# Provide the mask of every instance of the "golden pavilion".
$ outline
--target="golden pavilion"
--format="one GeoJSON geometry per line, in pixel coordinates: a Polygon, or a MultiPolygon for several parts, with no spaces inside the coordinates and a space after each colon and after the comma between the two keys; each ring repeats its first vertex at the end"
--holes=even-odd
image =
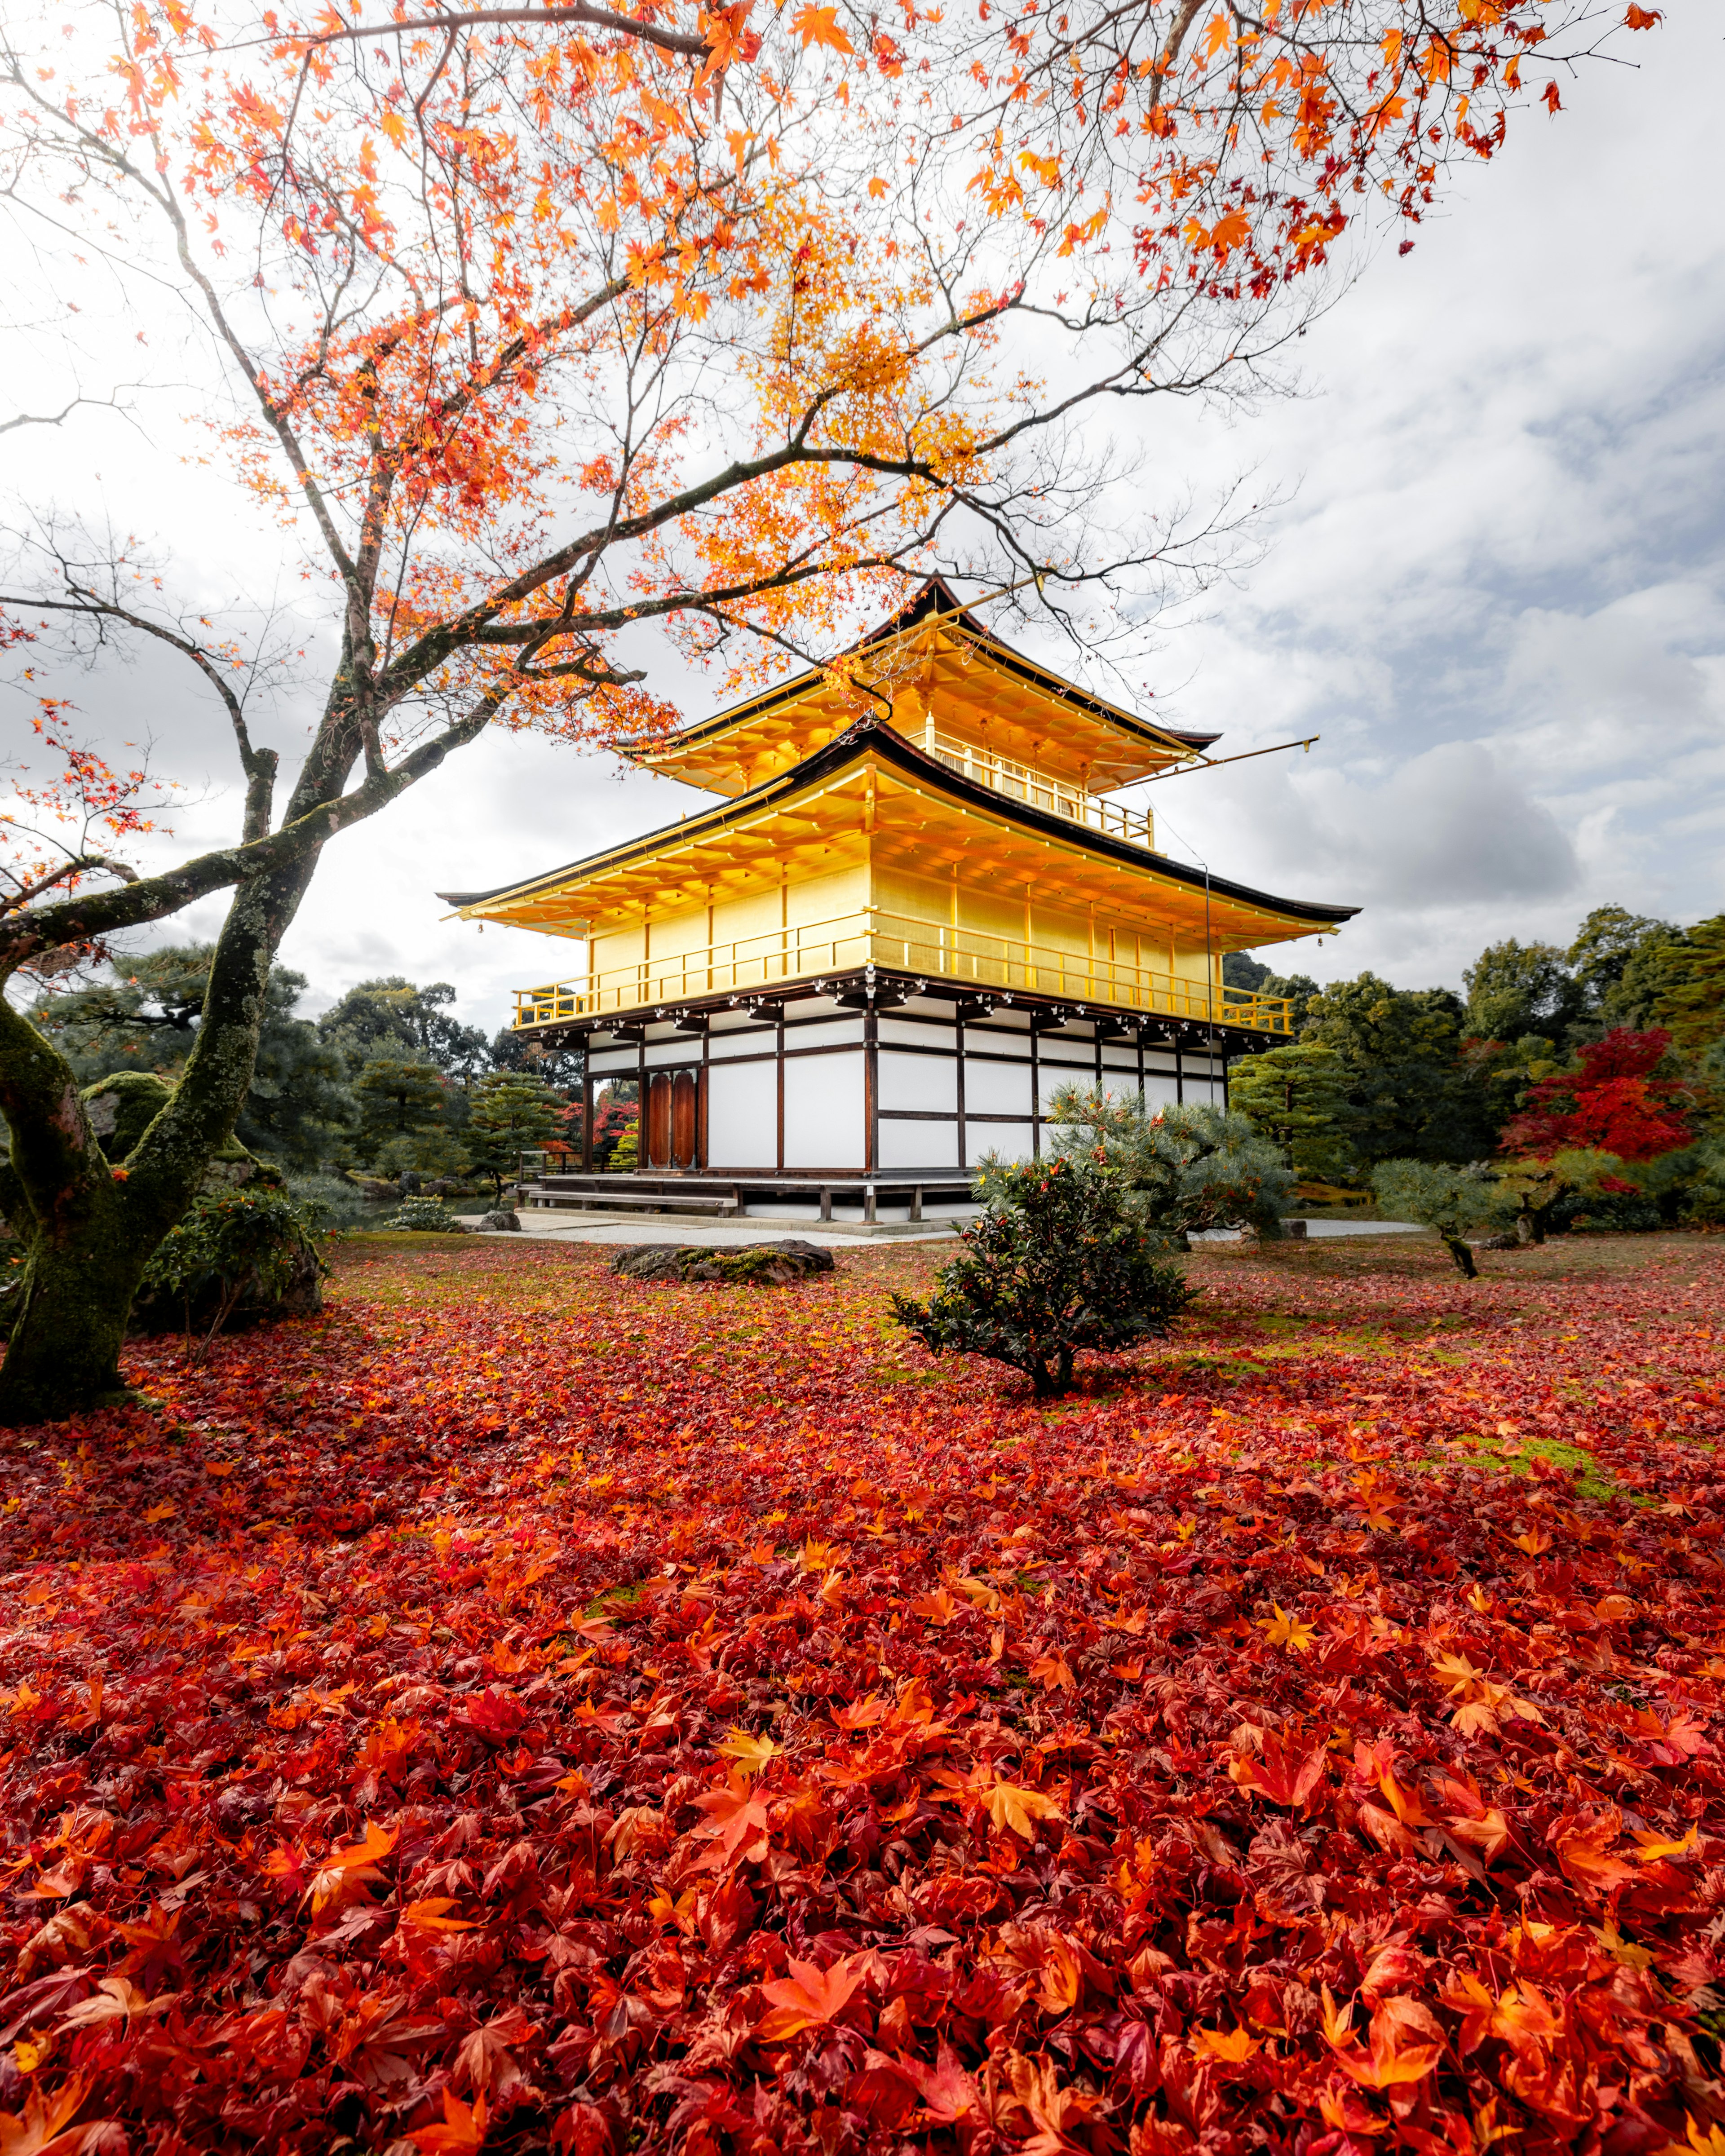
{"type": "MultiPolygon", "coordinates": [[[[1035,1157],[1051,1091],[1070,1080],[1128,1090],[1147,1101],[1224,1101],[1229,1060],[1288,1035],[1286,1004],[1224,986],[1225,954],[1334,932],[1356,908],[1271,896],[1159,853],[1152,811],[1109,797],[1203,761],[1216,736],[1168,730],[1119,709],[1009,649],[937,582],[842,660],[628,752],[641,765],[713,793],[716,805],[588,859],[488,891],[442,894],[463,919],[509,924],[585,944],[585,973],[520,994],[516,1029],[549,1045],[584,1047],[588,1134],[595,1092],[622,1077],[639,1082],[642,1137],[635,1178],[603,1177],[606,1204],[632,1179],[644,1205],[677,1183],[685,1200],[705,1178],[714,1210],[786,1210],[784,1200],[819,1195],[820,1217],[884,1218],[883,1202],[921,1218],[922,1195],[941,1186],[958,1203],[981,1156],[1035,1157]]],[[[569,1203],[597,1202],[584,1173],[554,1178],[569,1203]]]]}

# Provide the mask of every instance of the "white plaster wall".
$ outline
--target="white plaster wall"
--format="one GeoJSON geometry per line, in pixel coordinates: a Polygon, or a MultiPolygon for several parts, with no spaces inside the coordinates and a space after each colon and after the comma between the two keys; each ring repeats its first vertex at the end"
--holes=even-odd
{"type": "Polygon", "coordinates": [[[776,1163],[777,1094],[775,1065],[764,1064],[709,1067],[707,1080],[707,1159],[712,1168],[772,1169],[776,1163]]]}
{"type": "Polygon", "coordinates": [[[625,1049],[617,1049],[595,1052],[588,1057],[588,1068],[595,1076],[615,1074],[634,1075],[638,1068],[638,1050],[632,1045],[625,1049]]]}
{"type": "Polygon", "coordinates": [[[743,1033],[711,1034],[709,1041],[709,1057],[715,1060],[742,1055],[774,1053],[776,1049],[776,1030],[762,1028],[743,1033]]]}
{"type": "Polygon", "coordinates": [[[970,1113],[1020,1115],[1028,1117],[1032,1111],[1031,1074],[1028,1063],[1009,1065],[985,1061],[968,1055],[965,1068],[966,1109],[970,1113]]]}
{"type": "Polygon", "coordinates": [[[864,1108],[865,1062],[859,1050],[789,1060],[785,1064],[784,1162],[787,1168],[861,1168],[865,1156],[864,1108]]]}
{"type": "Polygon", "coordinates": [[[879,1126],[879,1161],[882,1170],[908,1168],[956,1168],[957,1165],[957,1127],[956,1122],[943,1122],[882,1120],[879,1126]]]}
{"type": "Polygon", "coordinates": [[[957,1111],[957,1057],[916,1056],[881,1048],[878,1055],[878,1102],[883,1110],[957,1111]]]}
{"type": "Polygon", "coordinates": [[[998,1019],[992,1023],[966,1028],[966,1040],[968,1047],[980,1047],[985,1045],[991,1053],[1019,1057],[1028,1060],[1031,1053],[1031,1039],[1027,1029],[1009,1029],[1001,1025],[998,1019]]]}
{"type": "Polygon", "coordinates": [[[955,1028],[950,1020],[940,1024],[918,1023],[883,1014],[877,1020],[877,1039],[883,1045],[890,1043],[930,1046],[951,1045],[955,1028]]]}
{"type": "Polygon", "coordinates": [[[1174,1105],[1177,1099],[1176,1081],[1172,1074],[1164,1075],[1147,1071],[1144,1084],[1144,1098],[1147,1107],[1153,1111],[1158,1105],[1174,1105]]]}
{"type": "Polygon", "coordinates": [[[786,1030],[786,1050],[845,1045],[860,1045],[863,1039],[863,1021],[860,1013],[854,1017],[845,1016],[817,1024],[788,1025],[786,1030]]]}
{"type": "Polygon", "coordinates": [[[1028,1122],[1022,1124],[971,1124],[967,1127],[967,1148],[970,1164],[976,1164],[984,1152],[992,1152],[1006,1161],[1027,1160],[1034,1157],[1033,1127],[1028,1122]]]}

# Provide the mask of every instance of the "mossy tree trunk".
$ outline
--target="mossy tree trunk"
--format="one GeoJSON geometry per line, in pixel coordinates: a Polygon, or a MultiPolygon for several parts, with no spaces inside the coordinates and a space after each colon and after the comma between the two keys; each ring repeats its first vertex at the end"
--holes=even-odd
{"type": "MultiPolygon", "coordinates": [[[[20,1285],[0,1308],[8,1346],[0,1372],[0,1427],[67,1418],[113,1396],[130,1310],[151,1255],[195,1197],[213,1156],[228,1141],[251,1081],[271,966],[330,838],[379,812],[485,732],[508,691],[488,689],[467,711],[386,769],[377,740],[377,711],[389,705],[358,663],[350,635],[318,729],[280,825],[270,829],[275,752],[252,747],[239,706],[224,687],[248,782],[240,844],[112,891],[61,899],[0,919],[0,982],[44,952],[80,945],[172,915],[215,889],[234,893],[215,948],[196,1043],[178,1086],[122,1163],[110,1162],[88,1122],[73,1070],[43,1034],[0,993],[0,1111],[11,1141],[9,1163],[0,1168],[0,1209],[27,1247],[20,1285]],[[342,790],[363,756],[365,773],[351,792],[342,790]]],[[[428,639],[409,687],[449,654],[428,639]]]]}
{"type": "Polygon", "coordinates": [[[90,1124],[70,1065],[25,1016],[0,998],[0,1103],[12,1136],[10,1164],[0,1183],[0,1205],[26,1246],[21,1280],[9,1299],[6,1357],[0,1367],[0,1428],[62,1419],[111,1401],[123,1391],[119,1361],[133,1301],[151,1254],[195,1198],[213,1155],[228,1141],[251,1081],[270,969],[321,850],[311,848],[291,868],[240,883],[216,946],[199,1032],[181,1083],[121,1164],[110,1161],[90,1124]]]}
{"type": "Polygon", "coordinates": [[[1471,1247],[1461,1234],[1440,1227],[1438,1230],[1441,1240],[1455,1263],[1466,1278],[1471,1281],[1478,1277],[1477,1268],[1471,1247]]]}

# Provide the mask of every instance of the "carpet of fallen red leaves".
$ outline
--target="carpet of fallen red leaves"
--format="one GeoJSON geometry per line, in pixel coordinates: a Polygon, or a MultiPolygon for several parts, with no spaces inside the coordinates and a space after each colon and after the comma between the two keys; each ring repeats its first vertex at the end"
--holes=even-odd
{"type": "Polygon", "coordinates": [[[1006,1373],[932,1363],[885,1322],[885,1289],[927,1280],[926,1250],[845,1252],[838,1276],[786,1291],[616,1282],[593,1250],[380,1240],[350,1250],[324,1316],[221,1343],[202,1368],[173,1341],[138,1346],[131,1374],[161,1405],[0,1438],[0,2150],[11,2156],[201,2151],[1725,2151],[1721,1571],[1724,1246],[1662,1236],[1505,1257],[1470,1286],[1434,1248],[1317,1247],[1195,1260],[1206,1296],[1177,1340],[1096,1368],[1082,1396],[1045,1413],[1006,1373]]]}

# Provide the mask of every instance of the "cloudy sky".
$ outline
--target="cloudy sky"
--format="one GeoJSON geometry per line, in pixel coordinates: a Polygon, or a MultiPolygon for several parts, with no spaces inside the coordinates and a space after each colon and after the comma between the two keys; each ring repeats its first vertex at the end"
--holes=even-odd
{"type": "MultiPolygon", "coordinates": [[[[1161,713],[1226,736],[1220,753],[1318,732],[1315,750],[1161,784],[1154,798],[1169,848],[1271,891],[1359,904],[1361,917],[1339,941],[1268,956],[1328,979],[1371,968],[1404,984],[1453,983],[1484,943],[1512,934],[1567,942],[1583,913],[1606,901],[1686,921],[1725,906],[1725,258],[1718,242],[1717,30],[1698,9],[1623,44],[1635,67],[1599,65],[1565,89],[1563,116],[1523,115],[1497,163],[1466,177],[1404,259],[1387,247],[1298,346],[1302,393],[1235,417],[1150,410],[1143,417],[1151,470],[1202,489],[1250,470],[1256,493],[1276,499],[1261,560],[1168,638],[1153,667],[1161,713]]],[[[379,972],[455,983],[465,1016],[490,1027],[506,1018],[510,990],[570,970],[571,947],[523,933],[444,921],[435,889],[490,886],[670,820],[692,798],[682,788],[517,737],[470,749],[388,817],[334,843],[283,955],[310,979],[309,1011],[379,972]]],[[[150,530],[210,588],[250,537],[226,531],[220,491],[187,466],[164,490],[158,466],[125,424],[99,414],[77,432],[8,437],[14,487],[150,530]]],[[[154,733],[198,797],[179,818],[181,839],[208,843],[232,824],[220,733],[193,732],[177,677],[149,662],[69,685],[95,723],[119,708],[129,737],[154,733]]],[[[164,941],[214,927],[208,909],[157,933],[164,941]]],[[[679,677],[691,716],[713,707],[711,690],[679,677]]],[[[28,708],[13,696],[0,725],[22,731],[28,708]]]]}

